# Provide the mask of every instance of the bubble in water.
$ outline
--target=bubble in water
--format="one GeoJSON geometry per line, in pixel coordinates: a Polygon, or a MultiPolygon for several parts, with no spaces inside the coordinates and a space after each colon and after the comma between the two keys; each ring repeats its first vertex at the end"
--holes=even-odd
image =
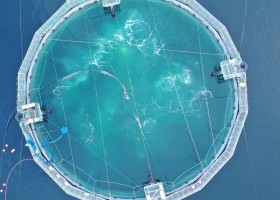
{"type": "Polygon", "coordinates": [[[212,98],[212,94],[211,91],[207,90],[202,90],[196,93],[195,94],[191,100],[188,107],[187,108],[187,112],[194,113],[195,113],[201,110],[202,106],[203,106],[206,99],[212,98]]]}
{"type": "Polygon", "coordinates": [[[156,120],[152,118],[149,118],[143,121],[143,125],[142,126],[145,133],[151,133],[153,128],[156,123],[156,120]]]}

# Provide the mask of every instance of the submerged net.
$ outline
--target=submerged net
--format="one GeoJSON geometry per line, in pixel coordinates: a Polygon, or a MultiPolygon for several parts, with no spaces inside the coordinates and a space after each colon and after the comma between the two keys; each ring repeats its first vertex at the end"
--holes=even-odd
{"type": "Polygon", "coordinates": [[[219,83],[209,75],[213,70],[225,57],[224,53],[213,35],[203,24],[184,10],[166,2],[141,0],[123,0],[119,11],[115,18],[105,14],[101,3],[90,5],[71,16],[50,36],[40,54],[33,72],[30,88],[30,99],[43,105],[46,112],[45,122],[36,124],[36,130],[39,141],[56,167],[73,180],[88,190],[108,196],[127,198],[144,197],[143,186],[149,183],[151,179],[163,182],[165,191],[169,192],[192,180],[212,161],[227,137],[233,114],[234,104],[233,81],[219,83]],[[63,128],[68,128],[64,133],[63,128]]]}

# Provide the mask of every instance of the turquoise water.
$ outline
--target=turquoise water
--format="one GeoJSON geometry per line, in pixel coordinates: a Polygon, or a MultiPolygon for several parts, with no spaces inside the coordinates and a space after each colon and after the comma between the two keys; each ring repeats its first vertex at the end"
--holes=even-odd
{"type": "Polygon", "coordinates": [[[101,4],[90,5],[72,16],[51,35],[39,57],[32,76],[31,88],[33,101],[37,101],[53,112],[47,116],[47,122],[37,125],[38,136],[57,167],[73,179],[89,190],[108,195],[109,189],[114,197],[143,197],[143,184],[149,180],[148,175],[165,183],[166,192],[177,188],[197,175],[210,161],[223,142],[231,122],[234,98],[232,82],[219,83],[209,75],[224,57],[223,53],[215,39],[203,25],[186,12],[170,4],[159,1],[135,1],[122,1],[120,13],[114,18],[104,14],[101,4]],[[60,127],[68,127],[70,132],[55,142],[61,136],[60,127]]]}

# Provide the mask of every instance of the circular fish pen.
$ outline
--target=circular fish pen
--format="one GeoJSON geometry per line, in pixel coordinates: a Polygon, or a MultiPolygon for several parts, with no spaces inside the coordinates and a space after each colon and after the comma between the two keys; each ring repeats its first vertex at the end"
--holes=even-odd
{"type": "Polygon", "coordinates": [[[88,0],[68,0],[36,33],[18,74],[18,84],[17,117],[29,148],[35,160],[40,166],[66,193],[81,199],[108,199],[112,198],[133,199],[182,199],[203,188],[232,156],[248,112],[245,65],[241,59],[225,27],[194,0],[176,1],[148,0],[98,1],[88,0]]]}

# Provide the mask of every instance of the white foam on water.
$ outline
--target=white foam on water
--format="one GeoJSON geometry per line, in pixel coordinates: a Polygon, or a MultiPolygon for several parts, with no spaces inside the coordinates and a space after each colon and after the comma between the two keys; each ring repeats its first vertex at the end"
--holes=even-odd
{"type": "Polygon", "coordinates": [[[105,50],[105,48],[102,48],[102,50],[100,49],[94,53],[93,60],[92,60],[88,63],[92,64],[93,63],[98,66],[109,64],[113,58],[112,54],[108,51],[105,50]]]}
{"type": "Polygon", "coordinates": [[[91,46],[91,54],[88,63],[92,65],[94,65],[98,67],[104,65],[109,65],[113,58],[112,51],[115,47],[119,45],[119,43],[113,40],[106,39],[102,38],[100,38],[97,40],[97,44],[91,46]]]}
{"type": "Polygon", "coordinates": [[[140,51],[143,51],[142,47],[145,47],[150,40],[153,34],[153,30],[151,30],[150,25],[143,20],[141,19],[132,20],[134,19],[130,19],[128,20],[127,20],[124,26],[124,30],[122,30],[125,34],[124,38],[126,38],[126,41],[128,45],[137,47],[140,51]]]}
{"type": "MultiPolygon", "coordinates": [[[[129,117],[131,118],[126,118],[123,124],[123,125],[118,127],[119,132],[124,133],[126,141],[130,143],[134,143],[141,144],[142,141],[141,140],[139,133],[138,134],[139,129],[135,129],[135,117],[129,117]]],[[[138,123],[137,126],[139,126],[138,123]]]]}
{"type": "Polygon", "coordinates": [[[155,82],[155,86],[163,91],[168,92],[172,92],[174,89],[174,85],[175,79],[174,75],[173,77],[170,75],[164,75],[166,76],[161,76],[160,79],[155,82]]]}
{"type": "Polygon", "coordinates": [[[65,86],[61,85],[63,86],[56,86],[54,90],[52,90],[52,93],[60,100],[61,100],[62,90],[68,89],[71,87],[69,86],[65,86]]]}
{"type": "Polygon", "coordinates": [[[189,69],[184,69],[182,75],[181,74],[178,78],[179,82],[185,85],[191,85],[193,82],[192,73],[191,75],[191,70],[189,69]]]}
{"type": "Polygon", "coordinates": [[[144,120],[142,124],[143,129],[145,133],[150,133],[152,132],[152,128],[154,127],[157,122],[156,120],[152,118],[147,118],[149,119],[144,120]]]}
{"type": "Polygon", "coordinates": [[[127,90],[125,86],[121,80],[112,74],[104,70],[100,70],[101,73],[108,76],[113,78],[117,80],[121,85],[123,89],[124,93],[124,99],[129,100],[129,98],[127,90]]]}
{"type": "Polygon", "coordinates": [[[160,53],[165,46],[167,44],[165,43],[159,46],[157,39],[154,38],[152,43],[154,51],[154,54],[158,56],[164,56],[160,54],[160,53]]]}
{"type": "Polygon", "coordinates": [[[191,113],[195,113],[201,110],[201,109],[205,102],[205,100],[213,97],[211,91],[210,91],[206,89],[207,90],[203,90],[196,92],[198,93],[195,93],[188,106],[186,110],[191,113]]]}
{"type": "MultiPolygon", "coordinates": [[[[83,81],[87,80],[90,72],[91,71],[93,70],[101,73],[102,74],[112,78],[116,80],[121,86],[123,90],[124,99],[127,100],[129,100],[129,97],[128,92],[125,86],[121,80],[117,77],[111,73],[102,69],[96,68],[85,68],[87,69],[80,70],[76,72],[72,73],[68,75],[62,79],[59,80],[64,82],[65,85],[67,83],[71,85],[72,86],[76,85],[83,81]]],[[[68,87],[70,87],[69,85],[68,87]]]]}
{"type": "Polygon", "coordinates": [[[90,131],[82,132],[82,138],[81,136],[82,141],[86,144],[93,144],[95,141],[96,140],[95,127],[91,121],[90,122],[89,114],[86,115],[86,119],[85,123],[81,124],[80,127],[81,129],[85,129],[90,131]],[[84,134],[87,133],[87,135],[84,134]]]}
{"type": "Polygon", "coordinates": [[[81,73],[77,76],[75,76],[71,79],[68,80],[72,80],[71,82],[71,86],[80,84],[80,83],[85,81],[88,80],[89,72],[84,72],[86,73],[81,73]]]}
{"type": "Polygon", "coordinates": [[[164,48],[165,44],[160,44],[160,43],[156,35],[155,30],[153,27],[151,27],[149,23],[145,22],[141,15],[136,12],[134,12],[124,24],[120,29],[118,29],[114,35],[114,39],[118,41],[137,48],[139,50],[146,55],[147,55],[147,51],[152,51],[150,52],[158,56],[163,56],[159,54],[163,48],[164,48]]]}
{"type": "Polygon", "coordinates": [[[125,39],[122,35],[115,33],[117,34],[114,34],[115,39],[121,42],[125,40],[125,39]]]}
{"type": "Polygon", "coordinates": [[[142,129],[142,125],[139,118],[136,116],[135,117],[136,121],[140,129],[142,129]]]}
{"type": "Polygon", "coordinates": [[[184,69],[179,71],[181,72],[171,75],[169,75],[161,76],[159,80],[155,82],[156,87],[159,88],[164,91],[169,92],[175,91],[174,84],[175,84],[178,86],[182,85],[189,86],[194,83],[194,79],[192,78],[192,74],[190,69],[184,69]]]}

